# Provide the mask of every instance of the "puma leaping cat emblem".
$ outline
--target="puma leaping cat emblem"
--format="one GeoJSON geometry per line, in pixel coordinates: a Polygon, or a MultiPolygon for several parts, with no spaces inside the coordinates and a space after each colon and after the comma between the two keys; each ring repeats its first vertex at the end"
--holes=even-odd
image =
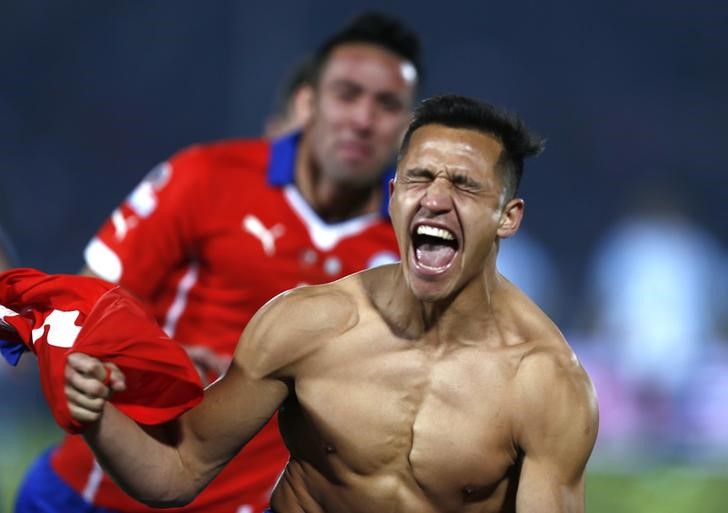
{"type": "Polygon", "coordinates": [[[275,241],[285,233],[285,227],[280,223],[275,225],[269,229],[263,225],[263,223],[256,216],[249,214],[244,217],[242,225],[244,230],[249,233],[260,241],[264,252],[268,256],[273,256],[276,250],[275,241]]]}

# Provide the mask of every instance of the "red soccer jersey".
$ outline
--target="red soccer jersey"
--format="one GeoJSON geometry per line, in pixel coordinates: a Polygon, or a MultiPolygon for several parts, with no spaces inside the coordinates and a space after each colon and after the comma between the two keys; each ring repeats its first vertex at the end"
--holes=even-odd
{"type": "MultiPolygon", "coordinates": [[[[325,224],[309,207],[292,182],[298,135],[271,143],[261,140],[230,141],[189,148],[156,167],[113,213],[84,251],[88,267],[102,278],[119,283],[149,303],[166,334],[184,343],[204,345],[230,356],[246,323],[263,304],[279,293],[299,285],[328,282],[363,269],[398,260],[396,240],[384,211],[335,224],[325,224]]],[[[281,441],[275,417],[185,511],[242,513],[263,512],[275,481],[288,460],[288,451],[281,441]]],[[[124,512],[152,511],[127,498],[101,471],[80,437],[69,436],[52,458],[52,465],[60,476],[93,503],[124,512]]]]}
{"type": "Polygon", "coordinates": [[[51,275],[29,268],[16,268],[0,275],[0,351],[12,365],[16,364],[23,348],[36,354],[42,389],[56,422],[69,433],[80,433],[88,426],[73,419],[64,390],[66,361],[69,354],[78,351],[116,365],[126,375],[128,387],[116,393],[109,399],[121,411],[141,424],[161,424],[177,417],[201,401],[203,392],[197,372],[189,358],[180,345],[163,334],[154,319],[132,295],[120,287],[95,278],[69,275],[51,275]]]}

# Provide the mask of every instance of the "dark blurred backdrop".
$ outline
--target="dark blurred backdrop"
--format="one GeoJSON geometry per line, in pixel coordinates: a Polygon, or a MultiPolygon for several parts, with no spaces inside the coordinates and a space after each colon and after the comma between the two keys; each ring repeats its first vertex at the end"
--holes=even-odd
{"type": "MultiPolygon", "coordinates": [[[[362,8],[377,8],[401,16],[423,36],[426,71],[422,97],[445,91],[472,95],[518,112],[534,130],[548,138],[547,152],[527,165],[522,190],[527,203],[523,240],[529,240],[536,264],[527,262],[511,272],[531,271],[530,279],[541,282],[537,299],[565,330],[593,369],[601,398],[606,439],[618,440],[630,417],[618,408],[630,399],[642,411],[642,391],[625,400],[617,385],[649,380],[652,370],[634,370],[639,379],[624,376],[629,349],[619,358],[610,357],[609,326],[641,321],[606,315],[605,301],[642,307],[653,297],[682,296],[680,283],[669,294],[646,285],[627,298],[609,292],[610,270],[632,263],[630,284],[658,266],[631,256],[615,260],[614,230],[650,212],[677,219],[695,236],[677,237],[671,227],[659,244],[648,242],[657,259],[701,246],[711,257],[664,264],[656,282],[670,283],[686,269],[699,270],[698,301],[691,295],[645,312],[644,324],[656,325],[689,309],[674,347],[692,347],[696,338],[711,338],[694,356],[696,362],[726,362],[726,248],[728,244],[726,155],[728,147],[728,3],[720,0],[575,2],[271,1],[94,1],[4,0],[0,5],[0,224],[14,242],[21,264],[52,272],[76,272],[82,265],[82,248],[109,213],[152,167],[173,152],[195,142],[260,133],[280,81],[301,56],[362,8]],[[716,313],[706,321],[700,314],[717,303],[716,313]],[[710,327],[693,330],[696,318],[710,327]]],[[[710,377],[711,398],[698,417],[710,426],[727,421],[728,385],[728,364],[712,369],[720,384],[710,377]]],[[[666,395],[684,412],[688,384],[705,397],[705,386],[682,376],[680,382],[665,381],[666,395]]],[[[628,230],[627,247],[653,239],[628,230]]],[[[728,429],[712,434],[728,455],[728,429]]],[[[678,446],[691,425],[678,428],[671,443],[678,446]]],[[[680,370],[695,375],[700,363],[680,370]]],[[[670,349],[664,356],[668,362],[679,357],[670,349]]]]}
{"type": "Polygon", "coordinates": [[[692,216],[727,241],[725,149],[728,139],[728,5],[723,1],[501,2],[350,2],[287,0],[268,2],[216,1],[5,1],[1,8],[0,54],[2,58],[0,85],[0,222],[10,233],[24,262],[51,272],[74,271],[81,265],[81,249],[107,214],[153,165],[179,147],[198,141],[259,133],[279,81],[302,54],[363,7],[381,8],[403,17],[423,35],[427,73],[423,94],[457,92],[482,98],[520,113],[533,128],[548,138],[548,150],[528,167],[523,189],[528,205],[525,228],[548,247],[569,281],[576,286],[593,244],[628,203],[653,186],[672,187],[692,216]]]}

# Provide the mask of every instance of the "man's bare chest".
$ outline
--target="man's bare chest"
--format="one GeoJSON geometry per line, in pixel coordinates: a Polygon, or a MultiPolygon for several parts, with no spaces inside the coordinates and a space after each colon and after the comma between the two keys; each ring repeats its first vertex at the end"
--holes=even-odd
{"type": "Polygon", "coordinates": [[[392,350],[389,344],[373,340],[365,347],[356,342],[325,349],[325,353],[317,355],[316,364],[297,377],[296,390],[298,405],[309,429],[307,441],[316,440],[323,455],[341,472],[365,476],[400,476],[407,486],[415,486],[428,495],[452,495],[453,500],[469,494],[486,498],[500,485],[518,457],[512,440],[510,383],[512,371],[507,360],[477,349],[463,348],[444,351],[434,351],[404,344],[392,350]]]}

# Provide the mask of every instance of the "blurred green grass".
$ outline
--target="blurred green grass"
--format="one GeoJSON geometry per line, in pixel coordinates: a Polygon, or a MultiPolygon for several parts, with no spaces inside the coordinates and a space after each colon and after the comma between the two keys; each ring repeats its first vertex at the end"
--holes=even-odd
{"type": "Polygon", "coordinates": [[[612,472],[608,473],[590,472],[587,476],[586,487],[587,513],[728,513],[728,461],[724,474],[709,473],[688,467],[676,466],[664,466],[638,472],[612,472]]]}
{"type": "MultiPolygon", "coordinates": [[[[587,474],[586,487],[587,513],[728,513],[728,462],[725,474],[708,473],[686,467],[668,465],[637,472],[622,471],[591,471],[587,474]]],[[[11,513],[14,496],[23,474],[31,462],[43,449],[61,437],[60,430],[41,422],[37,427],[29,426],[23,433],[23,443],[6,452],[8,457],[0,458],[0,511],[11,513]]]]}
{"type": "Polygon", "coordinates": [[[31,462],[45,449],[62,438],[62,431],[44,417],[40,417],[23,424],[22,431],[9,431],[4,429],[0,430],[0,436],[3,440],[0,461],[0,512],[12,512],[12,504],[21,479],[31,462]]]}

